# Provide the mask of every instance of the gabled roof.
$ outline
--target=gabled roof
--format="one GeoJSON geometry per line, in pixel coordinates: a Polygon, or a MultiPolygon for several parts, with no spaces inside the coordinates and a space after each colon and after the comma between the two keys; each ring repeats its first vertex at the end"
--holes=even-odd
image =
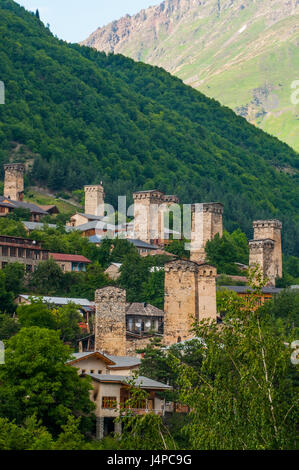
{"type": "Polygon", "coordinates": [[[49,254],[55,261],[68,262],[91,263],[91,261],[85,257],[80,255],[67,254],[59,253],[49,253],[49,254]]]}
{"type": "Polygon", "coordinates": [[[42,215],[49,215],[46,211],[42,209],[38,206],[32,203],[26,203],[28,202],[10,200],[10,199],[3,196],[0,196],[0,205],[5,205],[5,207],[20,208],[30,210],[31,213],[36,213],[42,215]]]}
{"type": "MultiPolygon", "coordinates": [[[[247,286],[219,286],[218,285],[217,290],[225,289],[239,293],[244,294],[249,293],[253,293],[254,291],[251,287],[247,286]]],[[[262,293],[265,294],[276,294],[280,293],[283,289],[279,288],[271,287],[263,287],[262,289],[262,293]]]]}
{"type": "Polygon", "coordinates": [[[93,351],[90,352],[73,353],[73,358],[67,364],[73,364],[89,358],[95,357],[100,359],[107,363],[108,367],[115,370],[120,369],[126,369],[138,366],[140,365],[141,361],[138,357],[120,356],[115,356],[106,354],[99,351],[93,351]]]}
{"type": "Polygon", "coordinates": [[[93,358],[91,357],[97,358],[103,361],[108,365],[115,365],[115,362],[106,355],[98,351],[92,351],[94,352],[89,352],[83,353],[85,352],[79,353],[75,353],[73,354],[73,358],[66,363],[71,365],[79,362],[88,358],[93,358]]]}
{"type": "MultiPolygon", "coordinates": [[[[100,383],[113,383],[117,384],[130,385],[129,380],[133,378],[131,377],[119,375],[99,374],[93,374],[87,373],[86,375],[90,376],[94,380],[100,383]]],[[[135,385],[143,389],[156,390],[170,390],[173,388],[170,386],[165,384],[151,379],[143,376],[139,376],[134,380],[135,385]]]]}
{"type": "Polygon", "coordinates": [[[69,304],[70,303],[83,307],[94,307],[94,302],[92,302],[86,299],[74,298],[57,297],[41,296],[33,296],[20,294],[22,295],[17,296],[23,298],[26,300],[30,300],[31,297],[35,300],[41,299],[43,303],[49,304],[60,305],[60,306],[69,304]]]}
{"type": "Polygon", "coordinates": [[[92,221],[95,220],[101,221],[106,216],[98,216],[90,214],[81,213],[78,213],[74,215],[79,215],[87,219],[92,221]]]}
{"type": "Polygon", "coordinates": [[[136,303],[131,303],[127,304],[126,309],[126,314],[129,315],[137,315],[153,317],[163,317],[164,315],[164,311],[157,308],[150,304],[146,303],[138,303],[134,302],[136,303]]]}
{"type": "Polygon", "coordinates": [[[159,247],[155,245],[153,245],[138,239],[127,239],[129,243],[133,244],[135,247],[140,248],[144,248],[157,250],[159,247]]]}
{"type": "MultiPolygon", "coordinates": [[[[45,227],[47,227],[55,229],[57,228],[57,225],[55,224],[47,224],[40,222],[34,222],[26,221],[22,221],[23,225],[29,230],[37,230],[42,229],[45,227]]],[[[64,226],[64,228],[66,232],[70,232],[75,230],[75,227],[68,226],[64,226]]]]}
{"type": "Polygon", "coordinates": [[[108,369],[121,369],[135,367],[140,365],[141,363],[141,359],[137,357],[121,356],[105,355],[109,358],[116,364],[108,367],[110,368],[108,369]]]}

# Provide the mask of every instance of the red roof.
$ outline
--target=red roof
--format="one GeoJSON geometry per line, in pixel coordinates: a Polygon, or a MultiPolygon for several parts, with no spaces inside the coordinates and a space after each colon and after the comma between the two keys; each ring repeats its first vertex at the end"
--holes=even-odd
{"type": "Polygon", "coordinates": [[[49,255],[56,261],[72,262],[91,263],[91,261],[85,257],[80,255],[67,254],[57,253],[50,253],[49,255]]]}

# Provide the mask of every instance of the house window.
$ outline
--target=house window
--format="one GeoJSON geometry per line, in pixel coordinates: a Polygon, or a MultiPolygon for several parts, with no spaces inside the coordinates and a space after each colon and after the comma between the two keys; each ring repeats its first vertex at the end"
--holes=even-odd
{"type": "Polygon", "coordinates": [[[146,409],[146,400],[138,400],[134,406],[135,409],[146,409]]]}
{"type": "Polygon", "coordinates": [[[15,247],[10,247],[10,256],[12,257],[16,257],[16,254],[17,252],[15,247]]]}
{"type": "Polygon", "coordinates": [[[93,374],[94,374],[94,370],[90,370],[90,373],[93,374]]]}
{"type": "Polygon", "coordinates": [[[98,370],[98,374],[102,374],[102,370],[98,370]]]}
{"type": "Polygon", "coordinates": [[[111,409],[116,408],[117,404],[117,398],[115,397],[102,397],[102,408],[107,409],[111,409]]]}

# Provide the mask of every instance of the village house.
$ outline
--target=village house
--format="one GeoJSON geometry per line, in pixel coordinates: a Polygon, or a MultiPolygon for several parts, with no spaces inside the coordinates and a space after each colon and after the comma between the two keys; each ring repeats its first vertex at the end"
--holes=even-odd
{"type": "Polygon", "coordinates": [[[82,320],[79,325],[81,329],[89,333],[93,330],[93,325],[95,310],[95,304],[87,299],[73,298],[60,297],[40,296],[32,296],[24,294],[20,294],[13,302],[17,305],[28,305],[32,303],[32,301],[40,300],[51,308],[55,307],[57,308],[66,306],[70,304],[76,305],[78,309],[82,316],[82,320]]]}
{"type": "Polygon", "coordinates": [[[93,389],[90,394],[91,400],[95,403],[96,407],[95,413],[97,424],[96,439],[101,439],[106,435],[112,432],[121,433],[121,423],[115,421],[115,419],[121,416],[122,410],[128,406],[127,402],[130,398],[130,391],[134,385],[149,393],[147,398],[134,404],[134,408],[130,408],[130,412],[139,415],[145,414],[150,412],[163,416],[165,412],[165,401],[158,396],[157,392],[171,390],[171,387],[167,385],[142,376],[133,377],[133,373],[138,371],[140,364],[140,359],[135,357],[117,356],[108,355],[98,351],[84,353],[74,353],[72,358],[68,363],[69,366],[76,367],[80,375],[87,375],[91,377],[93,389]]]}
{"type": "Polygon", "coordinates": [[[81,255],[77,255],[60,253],[49,253],[49,257],[53,259],[60,267],[63,272],[85,272],[88,266],[91,262],[89,259],[81,255]]]}
{"type": "Polygon", "coordinates": [[[48,215],[48,212],[39,206],[34,204],[25,202],[24,199],[24,181],[25,165],[18,163],[14,163],[10,164],[4,164],[4,170],[5,174],[4,181],[4,192],[3,196],[0,196],[0,216],[6,216],[12,213],[17,209],[22,209],[30,211],[30,220],[32,221],[39,222],[42,216],[48,215]]]}
{"type": "Polygon", "coordinates": [[[111,264],[105,271],[109,278],[113,280],[117,280],[120,276],[120,269],[122,265],[121,263],[111,263],[111,264]]]}
{"type": "MultiPolygon", "coordinates": [[[[218,286],[217,289],[218,292],[222,290],[227,290],[231,292],[235,292],[238,296],[245,299],[248,295],[253,293],[253,289],[248,286],[218,286]]],[[[277,295],[282,292],[283,289],[269,286],[267,287],[263,287],[261,290],[261,294],[259,295],[260,299],[259,301],[260,305],[262,305],[266,302],[270,300],[276,295],[277,295]]]]}
{"type": "Polygon", "coordinates": [[[48,215],[48,213],[43,209],[35,204],[23,202],[24,201],[15,201],[3,196],[0,196],[0,216],[4,217],[12,213],[17,209],[22,209],[30,211],[30,221],[35,222],[39,222],[43,216],[48,215]]]}
{"type": "Polygon", "coordinates": [[[2,269],[9,263],[17,263],[24,264],[27,273],[33,272],[41,261],[45,261],[49,259],[49,251],[44,249],[35,241],[24,238],[19,237],[15,237],[0,235],[0,268],[2,269]]]}

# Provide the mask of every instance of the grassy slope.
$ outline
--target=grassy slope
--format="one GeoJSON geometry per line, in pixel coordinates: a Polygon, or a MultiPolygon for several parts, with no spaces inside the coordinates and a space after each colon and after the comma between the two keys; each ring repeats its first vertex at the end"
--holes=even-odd
{"type": "Polygon", "coordinates": [[[299,150],[298,108],[292,104],[290,99],[291,93],[290,84],[297,78],[299,60],[298,37],[298,15],[281,20],[269,28],[261,16],[255,17],[257,6],[253,3],[236,14],[232,14],[230,9],[223,11],[220,16],[213,16],[201,18],[189,16],[174,25],[169,35],[162,26],[156,39],[151,34],[141,33],[133,34],[131,39],[117,50],[130,57],[137,58],[151,64],[160,65],[207,95],[216,99],[233,109],[250,104],[252,112],[247,118],[253,123],[299,150]],[[255,89],[266,85],[271,88],[269,95],[260,106],[255,106],[252,102],[255,89]],[[262,108],[266,113],[261,117],[257,117],[262,108]],[[243,32],[239,32],[244,25],[248,26],[243,32]],[[275,100],[275,108],[270,107],[275,100]]]}

